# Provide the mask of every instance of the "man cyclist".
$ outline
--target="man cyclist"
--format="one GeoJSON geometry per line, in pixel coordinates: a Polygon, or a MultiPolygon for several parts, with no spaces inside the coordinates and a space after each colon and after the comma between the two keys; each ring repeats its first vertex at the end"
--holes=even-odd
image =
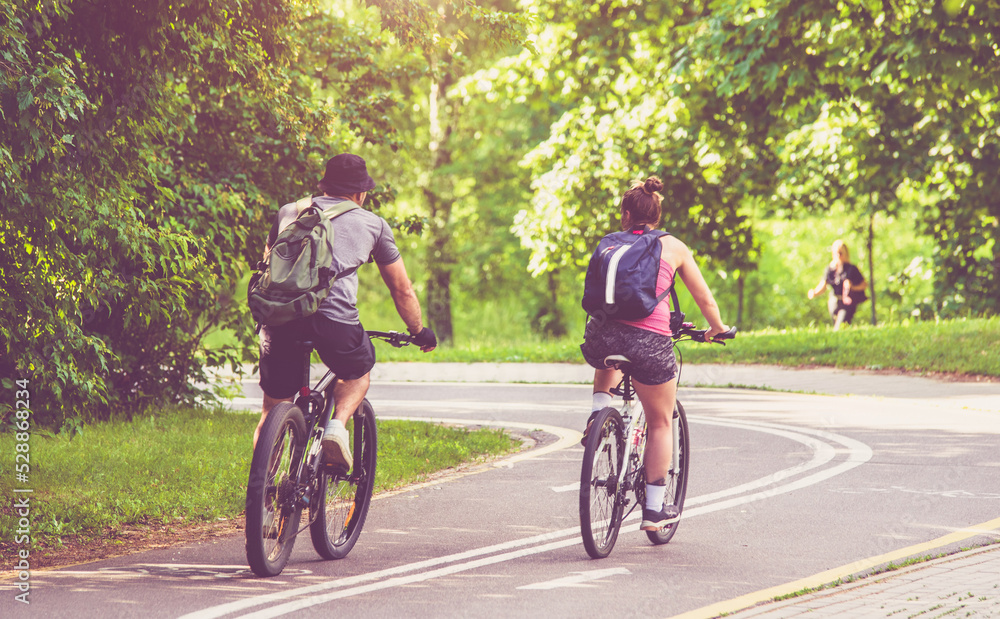
{"type": "MultiPolygon", "coordinates": [[[[323,460],[350,468],[353,461],[346,424],[365,397],[370,383],[370,372],[375,362],[374,348],[361,323],[356,305],[358,286],[357,269],[367,262],[375,262],[395,304],[396,309],[421,350],[428,353],[437,346],[436,336],[431,329],[423,326],[421,308],[387,222],[370,211],[354,209],[333,218],[334,239],[330,269],[336,276],[329,293],[315,314],[275,327],[262,326],[260,345],[260,385],[264,393],[261,418],[254,435],[254,446],[268,413],[278,402],[290,402],[301,387],[303,355],[309,355],[297,342],[311,341],[323,362],[338,376],[333,393],[335,408],[322,440],[323,460]]],[[[314,198],[315,205],[324,210],[347,199],[361,206],[375,183],[368,173],[364,158],[343,152],[327,161],[324,175],[317,186],[322,195],[314,198]]],[[[294,201],[279,208],[267,240],[266,253],[276,240],[280,231],[296,219],[300,211],[294,201]]]]}

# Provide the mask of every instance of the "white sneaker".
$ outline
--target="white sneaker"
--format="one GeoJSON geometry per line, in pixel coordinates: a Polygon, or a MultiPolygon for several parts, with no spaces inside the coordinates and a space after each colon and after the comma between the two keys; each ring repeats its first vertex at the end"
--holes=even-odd
{"type": "Polygon", "coordinates": [[[350,448],[350,436],[342,422],[336,420],[332,420],[326,429],[321,443],[323,459],[324,463],[342,466],[348,470],[352,467],[353,460],[350,448]]]}

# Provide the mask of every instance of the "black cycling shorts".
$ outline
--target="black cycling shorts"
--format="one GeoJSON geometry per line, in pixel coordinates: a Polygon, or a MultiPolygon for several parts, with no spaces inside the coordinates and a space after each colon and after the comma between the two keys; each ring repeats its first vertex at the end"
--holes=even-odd
{"type": "Polygon", "coordinates": [[[298,343],[311,340],[323,363],[341,379],[350,380],[361,378],[370,372],[375,363],[375,352],[373,344],[361,324],[348,324],[336,322],[316,314],[276,327],[265,327],[261,328],[260,351],[260,385],[265,394],[274,399],[292,398],[303,385],[303,365],[309,352],[298,343]]]}
{"type": "Polygon", "coordinates": [[[592,320],[586,326],[585,341],[581,348],[585,360],[593,367],[600,369],[606,369],[604,358],[610,355],[623,355],[631,361],[630,372],[634,380],[642,384],[651,386],[665,383],[678,376],[678,368],[673,348],[673,340],[668,336],[611,320],[604,321],[592,320]]]}

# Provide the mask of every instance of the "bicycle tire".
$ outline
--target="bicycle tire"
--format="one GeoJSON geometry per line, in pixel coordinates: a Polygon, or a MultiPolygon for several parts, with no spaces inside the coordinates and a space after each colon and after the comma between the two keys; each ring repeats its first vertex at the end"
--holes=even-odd
{"type": "MultiPolygon", "coordinates": [[[[677,506],[679,511],[683,514],[683,507],[686,495],[686,490],[689,470],[690,450],[688,425],[684,408],[678,400],[675,409],[675,414],[678,419],[677,430],[679,434],[677,443],[679,449],[678,466],[679,470],[672,470],[668,473],[667,484],[667,497],[672,498],[673,504],[677,506]]],[[[659,545],[668,543],[675,534],[680,520],[657,531],[646,531],[648,538],[655,544],[659,545]]]]}
{"type": "Polygon", "coordinates": [[[271,409],[261,430],[251,461],[246,500],[246,553],[251,570],[259,576],[275,576],[281,573],[287,563],[293,547],[302,511],[296,495],[296,476],[306,443],[306,427],[302,411],[292,403],[282,402],[271,409]]]}
{"type": "Polygon", "coordinates": [[[624,446],[624,424],[618,411],[609,407],[598,412],[590,426],[585,447],[581,476],[579,506],[583,543],[588,554],[595,559],[608,557],[615,544],[621,524],[622,512],[624,507],[620,481],[622,477],[622,457],[624,446]]]}
{"type": "Polygon", "coordinates": [[[374,410],[368,401],[364,400],[348,425],[352,425],[353,464],[350,473],[322,473],[319,477],[311,513],[310,534],[314,548],[321,557],[331,560],[345,558],[359,539],[370,505],[377,464],[377,430],[374,410]]]}

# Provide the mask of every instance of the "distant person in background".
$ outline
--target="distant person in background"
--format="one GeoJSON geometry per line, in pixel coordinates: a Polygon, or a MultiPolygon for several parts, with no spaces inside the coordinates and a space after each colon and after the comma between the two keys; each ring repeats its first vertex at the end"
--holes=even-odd
{"type": "Polygon", "coordinates": [[[859,304],[868,298],[864,291],[867,289],[867,283],[858,268],[850,262],[848,246],[841,240],[835,240],[831,247],[832,259],[818,285],[808,292],[808,298],[812,299],[829,286],[831,290],[828,302],[828,308],[836,331],[844,323],[850,324],[859,304]]]}

